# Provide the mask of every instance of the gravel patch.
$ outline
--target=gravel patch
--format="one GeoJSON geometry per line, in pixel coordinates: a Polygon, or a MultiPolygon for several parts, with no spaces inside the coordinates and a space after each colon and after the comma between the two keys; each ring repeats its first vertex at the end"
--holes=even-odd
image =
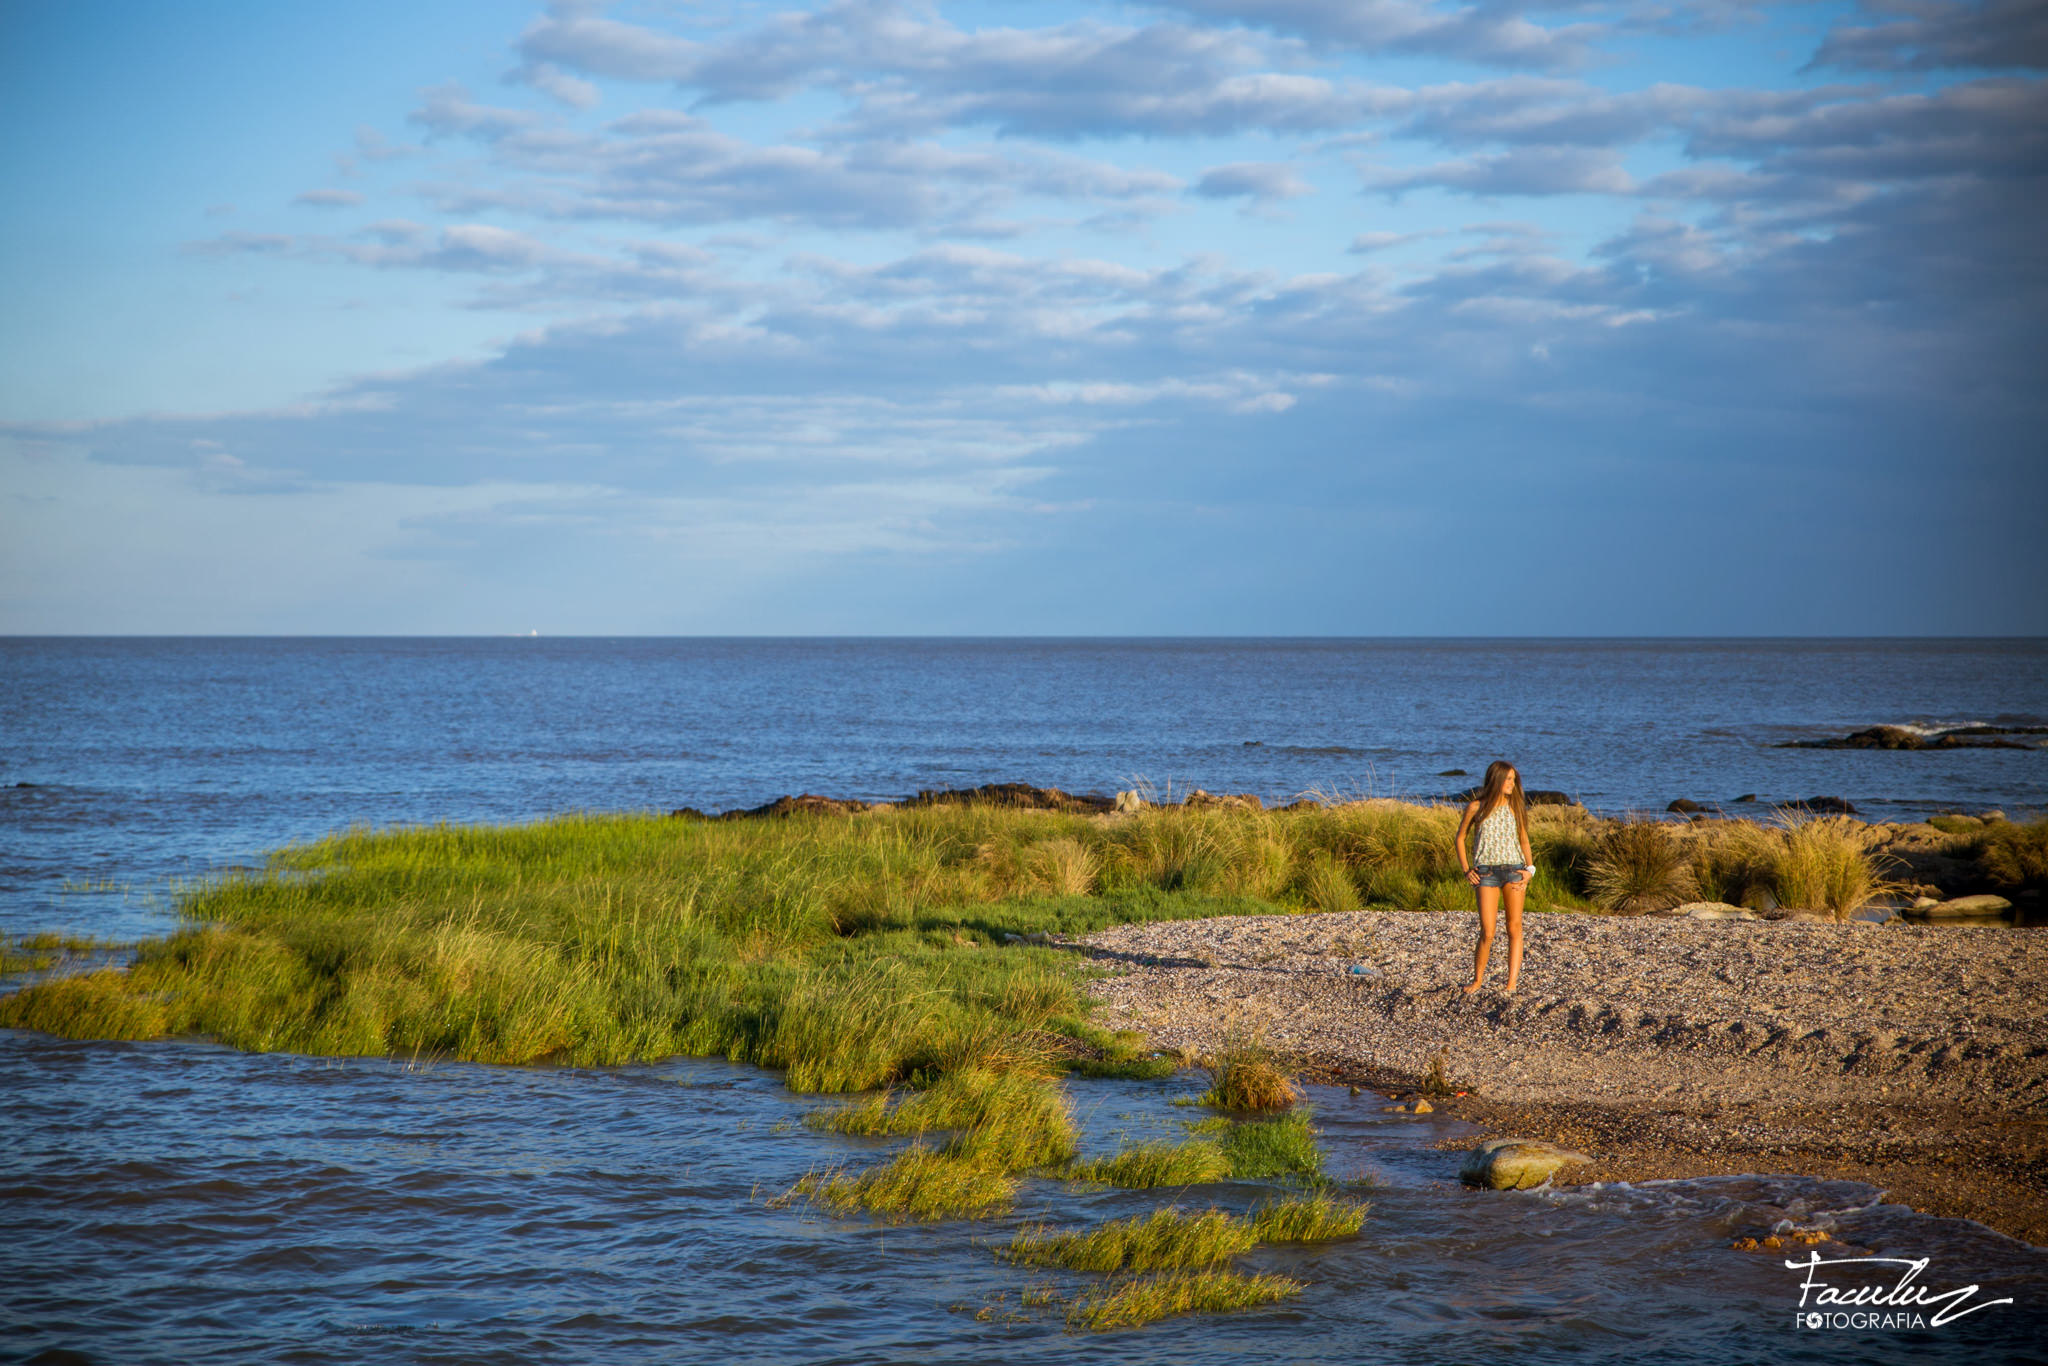
{"type": "Polygon", "coordinates": [[[1073,944],[1107,974],[1089,983],[1105,1024],[1142,1030],[1159,1046],[1209,1051],[1234,1030],[1259,1029],[1272,1045],[1388,1090],[1416,1086],[1435,1060],[1468,1099],[1439,1105],[1494,1130],[1581,1147],[1602,1157],[1580,1180],[1777,1170],[1869,1180],[1926,1209],[1966,1215],[2040,1243],[2048,1230],[2048,930],[1530,914],[1519,991],[1505,995],[1505,926],[1495,940],[1487,987],[1467,997],[1477,913],[1361,913],[1212,919],[1112,927],[1073,944]]]}

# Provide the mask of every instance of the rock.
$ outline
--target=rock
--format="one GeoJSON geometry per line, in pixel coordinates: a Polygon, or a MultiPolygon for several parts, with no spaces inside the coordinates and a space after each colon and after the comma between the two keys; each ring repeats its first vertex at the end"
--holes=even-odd
{"type": "Polygon", "coordinates": [[[1682,916],[1703,921],[1753,921],[1759,919],[1757,912],[1743,907],[1721,902],[1692,902],[1675,907],[1669,914],[1673,916],[1682,916]]]}
{"type": "Polygon", "coordinates": [[[1469,776],[1469,772],[1461,768],[1455,768],[1447,770],[1441,771],[1436,776],[1469,776]]]}
{"type": "Polygon", "coordinates": [[[1786,807],[1802,807],[1809,811],[1818,813],[1856,815],[1857,810],[1852,803],[1843,798],[1831,796],[1814,796],[1799,802],[1782,804],[1786,807]]]}
{"type": "Polygon", "coordinates": [[[923,790],[902,804],[907,807],[923,807],[953,805],[980,805],[1011,808],[1051,810],[1065,812],[1101,813],[1115,809],[1114,799],[1090,794],[1070,794],[1055,788],[1039,788],[1026,784],[1013,782],[985,785],[969,789],[923,790]]]}
{"type": "Polygon", "coordinates": [[[1732,804],[1744,804],[1755,803],[1758,799],[1758,795],[1752,792],[1744,794],[1732,800],[1732,804]]]}
{"type": "Polygon", "coordinates": [[[783,818],[795,815],[847,815],[867,810],[870,804],[863,801],[836,799],[813,794],[802,794],[795,796],[786,795],[756,808],[723,812],[717,819],[728,820],[766,817],[783,818]]]}
{"type": "Polygon", "coordinates": [[[1684,798],[1677,798],[1668,804],[1666,811],[1675,813],[1688,814],[1703,810],[1701,804],[1690,799],[1684,798]]]}
{"type": "Polygon", "coordinates": [[[1466,1185],[1495,1190],[1529,1189],[1546,1183],[1562,1167],[1592,1161],[1588,1156],[1539,1141],[1513,1138],[1497,1138],[1484,1141],[1469,1153],[1460,1170],[1460,1178],[1466,1185]]]}
{"type": "Polygon", "coordinates": [[[1911,909],[1920,910],[1941,904],[1937,897],[1923,895],[1916,898],[1912,904],[1911,909]]]}
{"type": "Polygon", "coordinates": [[[1322,804],[1311,798],[1303,798],[1276,808],[1275,811],[1284,812],[1310,811],[1322,809],[1322,804]]]}
{"type": "Polygon", "coordinates": [[[1185,809],[1227,809],[1264,810],[1263,801],[1255,794],[1212,794],[1200,789],[1194,789],[1185,796],[1182,804],[1185,809]]]}
{"type": "Polygon", "coordinates": [[[2001,810],[1993,809],[1979,813],[1978,819],[1987,824],[2006,821],[2008,816],[2001,810]]]}
{"type": "MultiPolygon", "coordinates": [[[[1554,790],[1531,789],[1525,791],[1525,803],[1530,806],[1562,805],[1568,806],[1577,804],[1574,798],[1565,792],[1554,790]]],[[[1477,800],[1483,788],[1473,787],[1449,796],[1450,801],[1467,802],[1477,800]]]]}
{"type": "Polygon", "coordinates": [[[1243,747],[1263,747],[1263,742],[1256,740],[1248,740],[1241,743],[1243,747]]]}
{"type": "Polygon", "coordinates": [[[2038,733],[2034,728],[1962,727],[1938,732],[1924,733],[1898,726],[1878,725],[1854,732],[1846,736],[1821,740],[1782,741],[1777,747],[1832,749],[1870,749],[1910,751],[1975,748],[2026,749],[2032,746],[2005,739],[1981,737],[2023,733],[2038,733]]]}
{"type": "Polygon", "coordinates": [[[1432,1113],[1434,1108],[1427,1099],[1417,1099],[1413,1107],[1413,1113],[1420,1114],[1432,1113]]]}
{"type": "Polygon", "coordinates": [[[1998,895],[1983,894],[1959,897],[1924,907],[1917,902],[1912,913],[1921,918],[1938,919],[1962,917],[1999,916],[2009,911],[2013,904],[2006,898],[1998,895]]]}
{"type": "Polygon", "coordinates": [[[1117,812],[1132,813],[1141,809],[1146,804],[1136,790],[1117,792],[1114,801],[1114,808],[1117,812]]]}
{"type": "Polygon", "coordinates": [[[1764,918],[1776,923],[1834,923],[1831,915],[1825,912],[1807,909],[1778,909],[1764,918]]]}

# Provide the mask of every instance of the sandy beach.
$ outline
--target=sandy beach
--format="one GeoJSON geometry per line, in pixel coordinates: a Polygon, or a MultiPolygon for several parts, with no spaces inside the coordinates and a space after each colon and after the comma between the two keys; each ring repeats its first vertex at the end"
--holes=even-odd
{"type": "Polygon", "coordinates": [[[1077,942],[1107,974],[1090,984],[1108,1023],[1144,1030],[1160,1046],[1210,1050],[1233,1031],[1253,1030],[1324,1074],[1408,1095],[1437,1060],[1461,1097],[1431,1098],[1437,1108],[1499,1133],[1563,1143],[1597,1159],[1560,1177],[1569,1182],[1775,1171],[1867,1181],[1928,1212],[1971,1218],[2038,1245],[2048,1236],[2048,930],[1533,914],[1519,991],[1504,995],[1505,932],[1497,939],[1487,988],[1467,997],[1476,914],[1356,912],[1157,923],[1114,927],[1077,942]]]}

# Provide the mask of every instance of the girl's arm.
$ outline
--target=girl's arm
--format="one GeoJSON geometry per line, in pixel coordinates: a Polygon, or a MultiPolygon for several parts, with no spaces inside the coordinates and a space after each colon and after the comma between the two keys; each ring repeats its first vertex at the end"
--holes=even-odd
{"type": "Polygon", "coordinates": [[[1524,864],[1521,879],[1524,883],[1532,882],[1535,874],[1535,862],[1530,840],[1525,829],[1520,834],[1520,844],[1524,859],[1524,864]]]}
{"type": "Polygon", "coordinates": [[[1466,843],[1466,833],[1472,822],[1479,803],[1474,801],[1466,805],[1454,839],[1456,849],[1459,861],[1469,880],[1476,880],[1477,876],[1469,861],[1466,843]]]}

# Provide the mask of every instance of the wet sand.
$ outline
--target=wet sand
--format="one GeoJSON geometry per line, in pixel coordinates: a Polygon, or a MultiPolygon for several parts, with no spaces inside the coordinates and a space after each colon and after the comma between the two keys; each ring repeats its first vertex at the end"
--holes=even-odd
{"type": "Polygon", "coordinates": [[[1550,1140],[1593,1155],[1597,1162],[1564,1173],[1566,1182],[1774,1172],[1868,1181],[1920,1210],[1975,1219],[2034,1244],[2048,1243],[2048,930],[1902,925],[1883,926],[1532,914],[1519,991],[1504,995],[1506,933],[1497,939],[1486,989],[1466,997],[1477,925],[1474,913],[1368,913],[1250,917],[1112,927],[1077,943],[1107,975],[1091,983],[1107,1023],[1144,1030],[1159,1046],[1211,1050],[1233,1032],[1255,1031],[1329,1077],[1411,1095],[1436,1065],[1464,1097],[1430,1098],[1437,1108],[1502,1134],[1550,1140]]]}

